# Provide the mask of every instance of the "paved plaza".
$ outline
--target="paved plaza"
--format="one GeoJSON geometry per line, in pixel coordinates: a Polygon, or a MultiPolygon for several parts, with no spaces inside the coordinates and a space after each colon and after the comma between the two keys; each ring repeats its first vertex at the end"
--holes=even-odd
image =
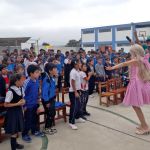
{"type": "MultiPolygon", "coordinates": [[[[56,127],[59,132],[54,135],[47,135],[47,137],[39,138],[33,137],[32,143],[26,144],[19,138],[19,142],[25,144],[25,150],[40,150],[42,146],[42,140],[45,145],[47,144],[47,139],[48,137],[48,150],[150,150],[150,135],[144,135],[140,136],[135,134],[136,127],[138,122],[137,118],[131,107],[125,107],[121,104],[117,105],[111,105],[110,107],[100,106],[99,103],[99,98],[97,93],[95,93],[94,98],[90,98],[88,105],[88,111],[92,114],[85,123],[77,124],[79,130],[72,130],[68,125],[68,123],[64,123],[62,119],[56,122],[56,127]]],[[[10,148],[9,140],[5,139],[0,145],[0,150],[9,150],[10,148]]],[[[150,124],[150,106],[145,106],[141,109],[143,109],[144,113],[149,124],[150,124]]],[[[69,96],[66,96],[66,100],[67,98],[69,96]]]]}

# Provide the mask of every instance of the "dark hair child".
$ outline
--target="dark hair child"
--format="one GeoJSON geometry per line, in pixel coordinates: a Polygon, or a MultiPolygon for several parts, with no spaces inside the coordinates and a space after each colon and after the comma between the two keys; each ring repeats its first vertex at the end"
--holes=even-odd
{"type": "Polygon", "coordinates": [[[26,104],[25,102],[24,109],[24,122],[25,126],[24,130],[22,134],[22,139],[27,142],[31,142],[32,139],[31,138],[29,135],[29,131],[31,130],[32,134],[39,137],[43,136],[45,135],[41,132],[40,132],[38,127],[37,126],[38,121],[37,120],[37,111],[39,104],[38,104],[39,86],[39,79],[38,81],[40,74],[39,67],[35,65],[29,65],[27,69],[28,77],[29,75],[28,79],[26,79],[24,83],[24,87],[25,97],[24,97],[26,104]]]}
{"type": "Polygon", "coordinates": [[[53,128],[52,127],[54,123],[54,119],[56,114],[55,107],[56,91],[56,82],[54,77],[57,76],[57,66],[51,63],[47,63],[45,66],[45,75],[42,82],[42,101],[44,109],[45,109],[46,115],[45,127],[44,132],[49,134],[53,134],[57,132],[57,130],[53,128]]]}
{"type": "Polygon", "coordinates": [[[6,95],[4,106],[7,107],[7,111],[5,121],[5,129],[6,133],[11,135],[10,144],[11,142],[11,149],[14,150],[19,149],[23,149],[24,147],[24,146],[17,143],[16,139],[18,135],[18,133],[23,131],[23,126],[24,128],[23,121],[23,116],[22,107],[25,103],[25,100],[23,98],[23,93],[22,89],[23,81],[22,75],[18,74],[14,74],[16,75],[12,75],[10,79],[10,86],[9,90],[6,95]]]}
{"type": "Polygon", "coordinates": [[[90,116],[90,113],[88,113],[86,108],[88,101],[89,95],[88,86],[89,82],[88,84],[90,78],[93,74],[94,73],[90,72],[87,74],[86,75],[87,69],[87,65],[83,63],[81,66],[80,76],[81,84],[81,111],[83,116],[90,116]]]}

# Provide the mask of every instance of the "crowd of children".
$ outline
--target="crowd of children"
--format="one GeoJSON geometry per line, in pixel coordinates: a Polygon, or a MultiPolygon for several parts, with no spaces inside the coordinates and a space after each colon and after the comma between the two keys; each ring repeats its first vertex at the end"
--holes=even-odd
{"type": "MultiPolygon", "coordinates": [[[[55,115],[56,115],[55,109],[56,89],[57,88],[61,91],[62,87],[69,87],[69,97],[71,104],[70,108],[69,123],[70,127],[74,130],[78,129],[74,122],[85,122],[86,116],[90,116],[90,113],[87,111],[86,106],[88,102],[88,96],[93,97],[93,91],[95,87],[95,82],[103,82],[108,80],[112,78],[116,78],[121,77],[125,84],[123,85],[127,86],[128,82],[126,80],[128,77],[128,65],[119,65],[124,63],[130,61],[131,57],[129,53],[125,53],[123,49],[118,52],[110,48],[104,49],[100,49],[96,51],[92,50],[87,53],[81,47],[78,52],[71,50],[66,52],[64,56],[59,49],[56,54],[52,48],[47,51],[41,49],[38,55],[34,52],[34,48],[32,46],[29,50],[21,50],[19,51],[15,49],[13,52],[3,51],[3,58],[0,62],[0,96],[2,100],[5,96],[5,101],[4,105],[7,111],[5,118],[5,132],[11,135],[11,146],[12,150],[19,149],[23,149],[23,145],[18,144],[16,140],[19,132],[22,132],[22,139],[27,142],[31,142],[32,140],[29,132],[36,136],[44,136],[44,133],[53,134],[58,131],[54,128],[53,129],[55,115]],[[43,132],[41,132],[37,125],[37,111],[40,103],[39,96],[45,110],[46,117],[45,126],[43,132]],[[62,79],[64,79],[64,86],[62,83],[62,79]]],[[[145,121],[141,121],[141,125],[137,132],[142,134],[143,133],[150,131],[145,121]]],[[[138,115],[139,112],[137,106],[134,109],[138,115]]],[[[143,50],[137,46],[136,49],[143,52],[143,50]]],[[[125,104],[131,103],[126,100],[125,104]]],[[[142,79],[148,75],[142,76],[141,72],[142,79]]],[[[141,57],[144,55],[136,54],[141,57]]],[[[5,111],[1,109],[0,112],[5,111]]],[[[147,82],[150,79],[146,79],[147,82]]]]}
{"type": "MultiPolygon", "coordinates": [[[[11,134],[11,144],[12,150],[19,148],[23,148],[23,145],[21,145],[16,142],[16,138],[18,137],[18,132],[22,131],[22,139],[27,142],[31,142],[32,140],[30,134],[30,130],[33,135],[42,137],[44,133],[53,134],[58,131],[53,127],[55,115],[56,114],[55,109],[56,88],[58,88],[61,92],[62,86],[69,87],[69,96],[71,103],[69,120],[69,124],[72,129],[77,129],[77,126],[75,126],[75,120],[79,122],[85,122],[87,116],[91,115],[86,109],[87,104],[89,95],[92,95],[93,91],[95,87],[95,81],[104,81],[109,79],[117,73],[113,71],[109,71],[104,68],[107,66],[113,66],[116,61],[120,57],[118,61],[122,61],[121,56],[122,54],[124,59],[129,59],[127,54],[122,51],[118,53],[114,51],[109,51],[109,48],[105,51],[100,50],[96,51],[90,50],[87,55],[83,49],[81,49],[77,52],[72,51],[67,51],[64,56],[59,49],[55,55],[54,50],[51,49],[46,52],[42,48],[37,56],[32,46],[29,51],[21,50],[19,51],[15,49],[13,52],[5,51],[2,52],[3,58],[0,65],[0,97],[3,98],[5,97],[5,107],[7,111],[5,118],[5,127],[6,133],[11,134]],[[41,101],[45,110],[46,116],[45,126],[41,133],[37,125],[37,112],[39,105],[39,97],[41,97],[41,101]],[[64,86],[61,81],[64,77],[64,86]],[[14,121],[13,125],[9,122],[14,121]],[[16,115],[17,112],[20,115],[16,115]],[[16,121],[19,119],[19,122],[16,121]]],[[[118,73],[118,77],[122,75],[118,73]]],[[[1,110],[1,112],[5,110],[1,110]]]]}

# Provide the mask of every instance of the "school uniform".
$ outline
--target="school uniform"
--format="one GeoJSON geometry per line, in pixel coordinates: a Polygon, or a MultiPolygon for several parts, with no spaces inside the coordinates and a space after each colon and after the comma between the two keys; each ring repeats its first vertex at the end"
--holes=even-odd
{"type": "Polygon", "coordinates": [[[74,68],[73,68],[70,73],[70,84],[69,93],[69,97],[71,104],[70,108],[69,123],[71,124],[75,124],[75,119],[78,119],[82,117],[81,108],[80,110],[81,106],[80,101],[80,97],[75,97],[75,92],[72,86],[71,81],[72,80],[76,81],[75,82],[76,89],[80,96],[81,84],[79,71],[74,68]]]}
{"type": "Polygon", "coordinates": [[[56,91],[55,92],[56,88],[56,82],[54,78],[52,77],[48,77],[50,76],[46,75],[42,82],[42,103],[45,110],[46,114],[45,129],[51,128],[54,124],[54,119],[56,114],[55,107],[56,91]],[[48,107],[45,105],[50,104],[49,107],[48,107]]]}
{"type": "MultiPolygon", "coordinates": [[[[89,88],[88,86],[89,91],[89,95],[92,95],[95,87],[95,77],[96,76],[92,75],[89,80],[89,88]]],[[[88,64],[87,69],[87,73],[90,72],[95,72],[95,70],[93,66],[89,66],[88,64]]]]}
{"type": "Polygon", "coordinates": [[[57,66],[58,76],[57,87],[59,90],[60,91],[62,87],[62,82],[61,84],[62,76],[61,74],[62,70],[62,64],[60,62],[55,66],[57,66]]]}
{"type": "Polygon", "coordinates": [[[102,64],[97,63],[95,67],[97,78],[96,80],[99,82],[105,82],[106,74],[104,69],[104,65],[102,64]]]}
{"type": "Polygon", "coordinates": [[[26,102],[24,106],[26,109],[24,113],[24,122],[25,126],[24,130],[22,134],[22,136],[28,135],[29,130],[31,129],[32,134],[33,134],[37,131],[39,130],[37,126],[37,117],[38,101],[39,85],[39,81],[37,80],[32,80],[29,76],[29,78],[25,80],[24,87],[23,85],[25,96],[24,95],[25,102],[26,102]]]}
{"type": "Polygon", "coordinates": [[[106,75],[109,76],[107,78],[108,80],[112,78],[112,72],[114,71],[108,70],[106,70],[106,67],[112,67],[114,65],[105,63],[105,67],[104,65],[106,75]]]}
{"type": "MultiPolygon", "coordinates": [[[[18,133],[18,132],[22,132],[24,127],[23,115],[22,106],[16,106],[14,107],[9,107],[8,106],[7,111],[5,119],[5,131],[7,134],[11,134],[12,135],[18,133]]],[[[22,88],[19,88],[15,86],[11,86],[9,90],[6,95],[5,102],[13,103],[17,103],[22,99],[24,94],[23,95],[23,91],[22,88]]]]}
{"type": "Polygon", "coordinates": [[[80,72],[81,87],[81,112],[83,116],[87,111],[86,112],[86,107],[88,100],[89,95],[88,88],[88,80],[87,82],[84,78],[88,77],[87,76],[85,72],[81,71],[80,72]]]}

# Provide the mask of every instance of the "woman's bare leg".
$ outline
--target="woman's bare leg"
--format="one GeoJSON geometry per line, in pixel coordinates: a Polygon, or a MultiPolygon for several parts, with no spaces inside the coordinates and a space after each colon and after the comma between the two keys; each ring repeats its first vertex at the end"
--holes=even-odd
{"type": "Polygon", "coordinates": [[[146,130],[148,129],[148,126],[145,120],[144,114],[143,113],[140,107],[133,106],[133,108],[136,113],[139,120],[141,124],[140,126],[142,126],[139,128],[146,130]]]}

